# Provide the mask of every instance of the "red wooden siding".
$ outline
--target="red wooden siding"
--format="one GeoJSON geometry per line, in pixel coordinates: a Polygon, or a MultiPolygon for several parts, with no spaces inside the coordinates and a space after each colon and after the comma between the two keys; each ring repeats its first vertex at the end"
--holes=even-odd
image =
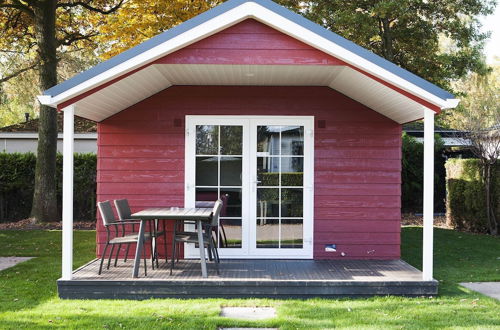
{"type": "MultiPolygon", "coordinates": [[[[326,87],[244,87],[202,86],[174,86],[159,93],[98,124],[98,200],[128,198],[133,211],[148,207],[165,206],[182,206],[184,201],[184,127],[174,127],[174,118],[184,121],[185,115],[314,115],[316,121],[323,120],[327,123],[325,128],[315,128],[315,159],[314,258],[342,258],[341,252],[348,258],[392,259],[400,257],[400,214],[401,126],[341,94],[326,87]],[[325,252],[325,244],[337,244],[337,252],[325,252]]],[[[98,233],[100,251],[104,240],[103,230],[99,226],[98,233]]]]}
{"type": "Polygon", "coordinates": [[[343,61],[328,55],[304,43],[284,34],[253,19],[248,19],[216,34],[175,52],[155,62],[162,64],[223,64],[280,65],[347,65],[343,61]]]}

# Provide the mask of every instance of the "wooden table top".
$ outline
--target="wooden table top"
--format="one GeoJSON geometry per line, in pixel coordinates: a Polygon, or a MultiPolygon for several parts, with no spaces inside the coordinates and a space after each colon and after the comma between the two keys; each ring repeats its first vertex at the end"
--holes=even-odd
{"type": "Polygon", "coordinates": [[[131,217],[135,219],[148,220],[154,219],[175,220],[210,220],[212,212],[212,208],[148,208],[132,214],[131,217]]]}

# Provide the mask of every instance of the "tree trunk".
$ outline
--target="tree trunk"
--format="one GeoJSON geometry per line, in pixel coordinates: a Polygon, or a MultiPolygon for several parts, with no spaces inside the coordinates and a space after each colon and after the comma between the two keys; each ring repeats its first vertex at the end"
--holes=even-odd
{"type": "Polygon", "coordinates": [[[394,61],[393,40],[390,26],[390,22],[388,18],[379,18],[379,31],[382,42],[382,54],[384,58],[390,61],[394,61]]]}
{"type": "Polygon", "coordinates": [[[494,216],[494,205],[490,202],[492,201],[491,186],[491,175],[492,165],[488,163],[485,164],[485,182],[486,204],[486,208],[488,224],[490,229],[490,235],[498,235],[498,229],[495,217],[494,216]]]}
{"type": "MultiPolygon", "coordinates": [[[[40,105],[39,128],[39,136],[37,152],[37,159],[35,173],[35,183],[33,201],[31,214],[38,222],[57,221],[60,217],[57,210],[56,173],[57,131],[57,113],[55,109],[44,105],[40,105]]],[[[55,25],[56,15],[56,0],[47,0],[43,1],[38,1],[34,7],[35,19],[35,28],[40,61],[39,80],[41,90],[45,90],[57,84],[57,50],[55,25]]]]}

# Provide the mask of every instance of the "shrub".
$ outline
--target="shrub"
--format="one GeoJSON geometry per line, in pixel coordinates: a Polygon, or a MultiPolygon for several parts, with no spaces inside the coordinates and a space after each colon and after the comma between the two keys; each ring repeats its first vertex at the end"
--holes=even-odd
{"type": "MultiPolygon", "coordinates": [[[[487,222],[485,190],[482,178],[481,162],[477,159],[450,159],[446,163],[447,213],[447,223],[457,229],[462,230],[481,233],[487,233],[489,227],[487,222]]],[[[500,166],[498,165],[493,169],[492,178],[492,183],[493,203],[496,208],[495,215],[498,219],[500,216],[500,166]]]]}
{"type": "MultiPolygon", "coordinates": [[[[34,182],[34,176],[36,161],[36,156],[32,153],[0,153],[0,222],[8,222],[28,218],[30,214],[32,202],[34,182]]],[[[74,163],[74,215],[75,221],[80,220],[84,220],[91,221],[95,220],[96,170],[97,159],[95,154],[75,154],[74,163]]],[[[58,153],[56,161],[56,176],[58,195],[58,205],[59,213],[61,210],[62,192],[62,155],[58,153]]]]}
{"type": "MultiPolygon", "coordinates": [[[[413,137],[403,133],[402,140],[402,171],[401,175],[402,183],[402,208],[403,212],[422,212],[423,206],[423,151],[424,145],[413,137]]],[[[434,194],[434,200],[435,210],[444,212],[445,208],[445,169],[444,164],[445,160],[442,156],[443,148],[444,144],[440,136],[436,134],[435,139],[435,166],[434,185],[435,189],[434,194]]]]}

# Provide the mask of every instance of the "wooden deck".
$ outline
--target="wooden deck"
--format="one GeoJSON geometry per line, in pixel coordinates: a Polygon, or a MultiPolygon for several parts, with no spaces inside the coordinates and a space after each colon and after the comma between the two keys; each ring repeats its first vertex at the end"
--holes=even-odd
{"type": "Polygon", "coordinates": [[[198,260],[181,260],[176,266],[173,275],[169,275],[169,266],[162,261],[159,269],[152,270],[148,263],[148,276],[144,278],[144,268],[141,267],[140,278],[131,278],[132,260],[125,263],[120,259],[117,267],[112,267],[108,270],[104,269],[102,275],[97,275],[99,261],[95,260],[75,270],[73,280],[58,280],[59,297],[69,299],[126,299],[220,297],[231,298],[246,297],[295,298],[328,297],[357,297],[381,295],[428,296],[437,294],[438,285],[437,281],[426,282],[421,280],[421,272],[403,261],[399,260],[266,260],[222,260],[220,266],[220,275],[216,274],[213,264],[209,263],[209,278],[202,278],[198,260]]]}

